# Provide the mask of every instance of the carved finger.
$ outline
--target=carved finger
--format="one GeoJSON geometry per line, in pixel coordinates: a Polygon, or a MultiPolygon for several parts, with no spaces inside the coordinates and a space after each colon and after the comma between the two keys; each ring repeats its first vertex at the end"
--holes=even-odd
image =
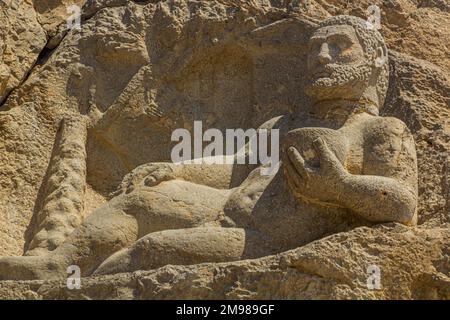
{"type": "Polygon", "coordinates": [[[298,183],[293,180],[295,179],[290,176],[292,175],[287,174],[286,177],[286,181],[288,186],[291,191],[295,194],[299,188],[299,187],[298,183]]]}
{"type": "Polygon", "coordinates": [[[316,150],[317,151],[321,167],[322,166],[331,166],[340,165],[340,161],[337,158],[333,151],[331,151],[325,142],[322,138],[317,138],[313,143],[316,150]]]}
{"type": "Polygon", "coordinates": [[[149,187],[150,187],[154,186],[158,184],[158,180],[152,175],[145,177],[144,184],[149,187]]]}
{"type": "Polygon", "coordinates": [[[172,173],[167,170],[163,169],[159,169],[161,170],[155,171],[149,175],[145,178],[144,183],[147,186],[151,187],[156,185],[164,181],[167,181],[172,179],[173,178],[172,173]]]}
{"type": "Polygon", "coordinates": [[[296,194],[296,190],[298,190],[298,188],[295,184],[291,179],[289,176],[287,177],[286,178],[286,182],[288,186],[288,189],[292,192],[293,192],[294,196],[296,194]]]}
{"type": "Polygon", "coordinates": [[[296,170],[299,174],[305,178],[307,178],[308,174],[306,167],[305,161],[298,151],[295,147],[290,147],[288,150],[288,157],[292,165],[296,170]]]}
{"type": "Polygon", "coordinates": [[[162,168],[161,164],[157,163],[153,163],[155,164],[152,164],[149,168],[147,172],[149,174],[151,174],[161,169],[162,169],[162,168]]]}
{"type": "Polygon", "coordinates": [[[294,167],[289,163],[290,164],[286,164],[285,167],[287,178],[294,186],[294,187],[298,188],[301,187],[302,181],[303,180],[302,178],[294,167]]]}

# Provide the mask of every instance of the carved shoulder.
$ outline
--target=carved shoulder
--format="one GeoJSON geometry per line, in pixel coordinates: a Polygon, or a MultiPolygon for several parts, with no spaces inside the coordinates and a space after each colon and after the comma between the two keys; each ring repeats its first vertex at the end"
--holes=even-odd
{"type": "Polygon", "coordinates": [[[365,127],[364,140],[364,174],[378,175],[382,176],[391,177],[406,183],[411,187],[416,188],[417,180],[417,164],[414,138],[408,128],[401,120],[391,117],[376,117],[369,121],[365,127]]]}

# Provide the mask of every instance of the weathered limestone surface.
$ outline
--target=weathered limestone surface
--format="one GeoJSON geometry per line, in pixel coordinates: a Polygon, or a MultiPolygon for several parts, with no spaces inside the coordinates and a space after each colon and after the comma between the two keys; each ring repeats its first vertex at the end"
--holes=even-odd
{"type": "Polygon", "coordinates": [[[5,281],[0,283],[0,298],[19,299],[450,299],[448,272],[449,264],[448,260],[450,235],[447,226],[432,229],[426,228],[410,229],[400,225],[387,225],[374,228],[359,228],[347,233],[337,234],[288,252],[278,255],[259,259],[228,263],[181,266],[169,265],[153,271],[143,271],[82,279],[82,290],[68,290],[65,281],[25,281],[19,282],[5,281]],[[383,270],[382,290],[368,290],[366,286],[367,273],[365,267],[372,264],[378,264],[383,270]]]}
{"type": "Polygon", "coordinates": [[[32,1],[2,1],[0,4],[0,34],[0,101],[2,104],[10,92],[24,82],[28,74],[38,59],[40,53],[45,45],[46,41],[45,32],[38,21],[36,12],[34,11],[32,1]]]}
{"type": "MultiPolygon", "coordinates": [[[[303,92],[308,37],[317,23],[331,15],[348,14],[365,17],[368,4],[379,4],[382,10],[382,33],[390,50],[390,82],[385,107],[380,110],[381,115],[399,118],[407,125],[415,140],[418,160],[419,190],[418,227],[408,227],[389,224],[343,232],[275,256],[239,262],[188,266],[166,266],[158,270],[85,278],[82,291],[67,291],[64,283],[36,281],[0,282],[0,298],[123,298],[146,299],[171,298],[449,298],[449,267],[450,129],[448,44],[449,36],[449,8],[445,1],[345,1],[311,1],[288,4],[283,1],[86,1],[82,31],[64,31],[67,1],[12,1],[0,8],[1,29],[0,100],[5,100],[0,108],[0,256],[20,255],[32,247],[32,236],[41,230],[35,217],[52,204],[52,189],[48,187],[48,180],[65,174],[53,169],[52,162],[67,163],[77,169],[62,194],[67,197],[68,212],[75,213],[74,223],[64,227],[55,238],[71,232],[80,219],[106,202],[125,174],[144,163],[170,160],[170,135],[173,129],[192,125],[193,120],[201,120],[213,128],[256,127],[270,118],[301,108],[307,100],[303,92]],[[87,168],[76,165],[58,145],[63,118],[78,119],[89,127],[86,146],[87,168]],[[366,267],[372,264],[380,265],[383,273],[382,291],[371,291],[366,288],[366,267]]],[[[67,140],[76,142],[84,128],[74,132],[69,130],[67,140]]]]}

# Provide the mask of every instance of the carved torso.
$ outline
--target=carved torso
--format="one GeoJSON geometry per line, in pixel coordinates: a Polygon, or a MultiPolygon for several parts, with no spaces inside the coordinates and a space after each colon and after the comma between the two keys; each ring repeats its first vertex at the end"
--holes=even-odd
{"type": "MultiPolygon", "coordinates": [[[[274,176],[265,176],[260,174],[260,168],[253,170],[245,181],[233,191],[228,202],[225,207],[225,213],[238,227],[246,227],[255,229],[268,236],[268,243],[274,246],[285,250],[297,247],[327,235],[371,223],[346,209],[335,206],[314,203],[304,199],[295,198],[286,183],[283,171],[283,163],[279,171],[274,176]]],[[[327,121],[318,121],[304,120],[300,118],[292,119],[284,119],[280,125],[281,153],[282,155],[286,146],[294,145],[310,166],[317,166],[318,162],[312,142],[319,137],[323,138],[347,170],[353,174],[364,174],[365,160],[372,158],[369,154],[376,151],[371,149],[364,141],[377,141],[375,136],[383,132],[382,118],[364,114],[354,116],[344,123],[340,128],[320,127],[320,125],[327,125],[327,121]]]]}

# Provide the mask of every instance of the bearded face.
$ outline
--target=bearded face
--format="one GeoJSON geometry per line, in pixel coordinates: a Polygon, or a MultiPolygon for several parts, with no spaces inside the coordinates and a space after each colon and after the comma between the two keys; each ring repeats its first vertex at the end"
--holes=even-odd
{"type": "Polygon", "coordinates": [[[372,61],[367,61],[364,51],[352,26],[346,25],[338,25],[324,27],[317,30],[310,38],[308,59],[307,63],[309,78],[308,84],[305,89],[307,94],[315,101],[320,101],[336,99],[345,99],[358,100],[369,85],[369,81],[372,71],[372,61]]]}

